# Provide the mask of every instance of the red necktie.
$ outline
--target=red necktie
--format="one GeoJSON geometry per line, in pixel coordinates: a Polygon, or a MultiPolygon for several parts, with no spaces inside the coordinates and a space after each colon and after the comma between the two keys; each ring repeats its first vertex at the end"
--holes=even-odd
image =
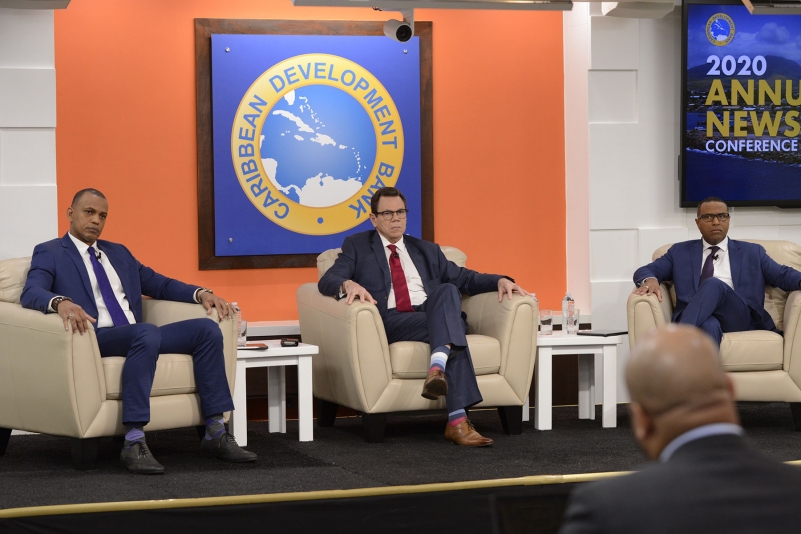
{"type": "Polygon", "coordinates": [[[396,250],[396,245],[392,244],[387,246],[391,252],[389,260],[393,287],[395,296],[396,308],[397,312],[410,312],[414,311],[411,304],[411,301],[406,279],[401,263],[399,255],[396,250]]]}

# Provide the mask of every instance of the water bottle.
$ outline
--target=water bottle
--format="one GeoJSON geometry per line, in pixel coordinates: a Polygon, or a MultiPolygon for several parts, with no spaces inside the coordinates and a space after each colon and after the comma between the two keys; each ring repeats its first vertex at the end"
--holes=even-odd
{"type": "Polygon", "coordinates": [[[562,301],[562,328],[563,332],[567,332],[567,324],[568,310],[571,310],[575,308],[575,302],[571,295],[568,291],[562,301]]]}
{"type": "Polygon", "coordinates": [[[242,315],[241,309],[239,307],[237,302],[232,302],[232,307],[234,311],[236,317],[237,327],[237,345],[241,347],[241,346],[245,346],[247,341],[245,329],[243,324],[242,315]]]}

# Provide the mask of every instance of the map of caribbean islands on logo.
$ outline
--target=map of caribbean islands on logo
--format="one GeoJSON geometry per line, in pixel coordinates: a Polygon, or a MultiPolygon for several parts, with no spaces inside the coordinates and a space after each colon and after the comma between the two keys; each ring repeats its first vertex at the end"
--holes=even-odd
{"type": "Polygon", "coordinates": [[[389,92],[370,71],[353,61],[332,54],[312,53],[291,57],[276,64],[261,74],[243,96],[236,112],[231,135],[231,154],[239,184],[252,204],[267,218],[285,229],[301,234],[318,235],[336,234],[351,229],[369,218],[371,196],[380,187],[395,185],[400,174],[404,155],[404,132],[399,112],[389,92]]]}

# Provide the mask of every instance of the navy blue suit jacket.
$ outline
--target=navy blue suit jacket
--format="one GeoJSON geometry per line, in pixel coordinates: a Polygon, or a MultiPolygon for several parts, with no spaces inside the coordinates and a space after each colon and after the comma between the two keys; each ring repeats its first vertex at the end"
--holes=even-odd
{"type": "MultiPolygon", "coordinates": [[[[49,241],[36,246],[33,253],[31,266],[21,297],[22,307],[39,310],[45,313],[52,298],[58,296],[70,297],[92,317],[97,318],[98,312],[88,273],[83,260],[69,235],[65,234],[62,238],[49,241]]],[[[125,246],[104,240],[98,240],[98,249],[106,255],[120,278],[124,291],[137,322],[142,322],[142,294],[157,299],[194,303],[194,294],[198,287],[189,285],[166,277],[139,263],[125,246]]]]}
{"type": "MultiPolygon", "coordinates": [[[[323,276],[318,283],[318,288],[321,294],[337,297],[341,286],[347,280],[352,280],[364,287],[377,302],[377,306],[382,317],[387,313],[387,302],[391,287],[391,276],[385,251],[378,231],[372,230],[348,236],[344,241],[341,252],[334,264],[323,276]]],[[[430,294],[432,290],[441,284],[448,283],[455,285],[461,293],[468,295],[497,291],[498,280],[505,276],[489,274],[482,274],[456,265],[445,257],[439,245],[409,236],[405,234],[403,238],[407,250],[421,278],[426,293],[430,294]]]]}
{"type": "MultiPolygon", "coordinates": [[[[775,330],[775,323],[764,308],[765,284],[787,291],[800,290],[801,272],[786,266],[780,265],[769,257],[761,245],[729,239],[728,251],[734,290],[750,307],[755,329],[775,330]]],[[[675,244],[661,257],[649,264],[638,269],[634,274],[634,280],[636,284],[649,277],[655,277],[659,282],[672,281],[675,288],[677,301],[673,316],[673,321],[677,320],[698,289],[701,270],[703,249],[702,240],[698,239],[675,244]]]]}

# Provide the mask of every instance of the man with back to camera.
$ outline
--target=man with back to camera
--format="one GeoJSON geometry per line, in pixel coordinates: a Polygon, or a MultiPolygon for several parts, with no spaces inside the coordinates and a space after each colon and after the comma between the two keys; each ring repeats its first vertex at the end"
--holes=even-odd
{"type": "Polygon", "coordinates": [[[404,235],[408,212],[404,195],[393,186],[379,189],[372,197],[370,220],[376,229],[348,236],[336,261],[318,282],[319,292],[339,299],[346,298],[349,305],[357,298],[376,305],[383,320],[388,342],[417,341],[428,343],[431,347],[430,367],[422,392],[422,397],[433,400],[445,395],[449,418],[445,433],[445,439],[460,445],[473,446],[490,446],[494,441],[480,435],[467,418],[465,409],[482,401],[466,339],[467,326],[466,316],[461,309],[461,294],[471,295],[498,290],[499,303],[506,294],[511,299],[513,293],[529,295],[508,276],[483,274],[458,266],[447,260],[437,244],[404,235]]]}
{"type": "Polygon", "coordinates": [[[161,474],[165,469],[151,454],[146,444],[143,428],[150,420],[150,396],[159,353],[192,354],[195,379],[206,424],[206,435],[201,441],[201,453],[232,462],[251,462],[257,459],[256,454],[240,448],[232,436],[225,431],[222,414],[234,408],[226,376],[221,329],[209,319],[192,319],[159,327],[142,322],[142,294],[156,299],[201,304],[210,315],[212,307],[216,308],[221,320],[232,315],[231,305],[208,289],[189,285],[163,276],[138,262],[125,246],[100,239],[108,213],[108,203],[104,195],[96,189],[85,189],[76,193],[67,212],[71,227],[65,236],[37,245],[34,250],[30,269],[21,298],[24,307],[48,313],[57,313],[63,321],[65,329],[85,334],[92,324],[95,330],[101,357],[126,355],[122,379],[122,421],[127,430],[120,460],[130,472],[140,474],[161,474]]]}
{"type": "Polygon", "coordinates": [[[626,380],[631,397],[630,412],[634,436],[653,463],[635,473],[577,487],[570,498],[560,534],[610,533],[689,534],[801,533],[801,469],[769,459],[751,447],[743,437],[736,408],[733,384],[724,371],[716,347],[708,336],[697,329],[686,325],[669,325],[646,333],[635,347],[626,368],[626,380]]]}
{"type": "Polygon", "coordinates": [[[801,286],[801,272],[779,264],[770,258],[762,245],[728,239],[727,235],[730,217],[726,203],[718,197],[707,197],[698,206],[696,224],[703,238],[674,244],[662,257],[636,271],[633,278],[637,287],[632,293],[639,295],[655,294],[661,303],[663,297],[660,287],[661,282],[673,280],[677,300],[672,321],[697,326],[711,336],[720,345],[723,333],[754,330],[778,331],[773,320],[764,308],[765,284],[787,291],[798,290],[801,286]]]}

